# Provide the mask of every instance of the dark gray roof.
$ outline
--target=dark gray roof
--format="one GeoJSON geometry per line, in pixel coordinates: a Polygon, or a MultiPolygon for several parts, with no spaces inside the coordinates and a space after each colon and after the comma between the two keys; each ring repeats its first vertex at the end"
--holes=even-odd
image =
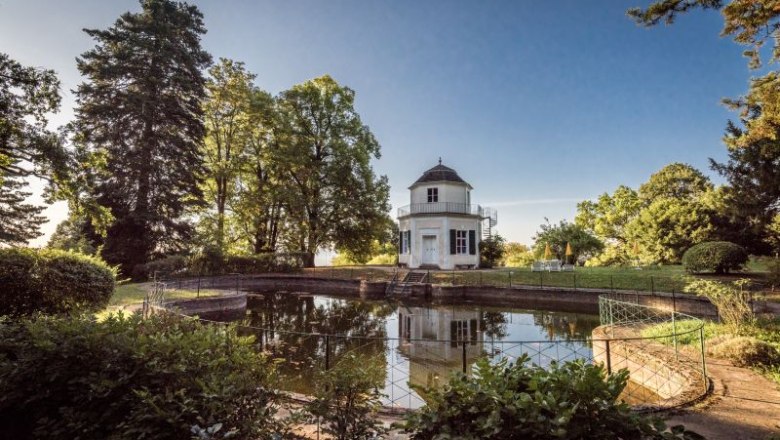
{"type": "Polygon", "coordinates": [[[419,184],[430,182],[443,182],[441,181],[461,183],[468,185],[457,173],[456,171],[443,165],[439,164],[424,172],[422,176],[414,182],[413,187],[419,184]]]}

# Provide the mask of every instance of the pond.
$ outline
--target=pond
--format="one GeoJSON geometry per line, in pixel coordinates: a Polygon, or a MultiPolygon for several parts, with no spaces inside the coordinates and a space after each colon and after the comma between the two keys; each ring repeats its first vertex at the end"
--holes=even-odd
{"type": "Polygon", "coordinates": [[[280,371],[283,388],[288,391],[311,395],[319,373],[336,365],[348,355],[358,356],[362,365],[371,366],[384,384],[383,392],[386,406],[417,408],[425,403],[417,389],[441,386],[454,371],[469,371],[480,356],[488,356],[493,362],[505,357],[514,360],[526,353],[534,364],[548,366],[550,362],[592,358],[590,339],[591,331],[600,324],[596,315],[482,306],[472,304],[438,305],[422,302],[410,303],[348,299],[333,296],[280,292],[263,294],[253,299],[241,332],[254,335],[265,350],[286,361],[280,371]]]}

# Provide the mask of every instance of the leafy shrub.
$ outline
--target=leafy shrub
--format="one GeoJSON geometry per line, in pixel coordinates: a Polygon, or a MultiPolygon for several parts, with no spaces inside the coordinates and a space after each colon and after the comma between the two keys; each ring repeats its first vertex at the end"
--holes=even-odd
{"type": "Polygon", "coordinates": [[[485,239],[479,243],[480,261],[480,268],[491,268],[497,265],[503,258],[505,250],[505,244],[506,240],[501,236],[497,234],[493,236],[485,239]]]}
{"type": "MultiPolygon", "coordinates": [[[[324,432],[338,440],[366,440],[376,438],[387,431],[375,415],[381,406],[381,395],[377,390],[384,382],[383,370],[379,366],[362,356],[347,355],[333,368],[321,374],[316,387],[315,398],[307,407],[307,411],[316,418],[321,418],[325,423],[324,432]]],[[[383,363],[385,358],[379,358],[383,363]]]]}
{"type": "Polygon", "coordinates": [[[154,278],[155,274],[167,277],[179,275],[185,275],[189,264],[187,257],[180,255],[173,255],[149,262],[145,264],[138,265],[133,269],[132,278],[135,280],[144,280],[154,278]]]}
{"type": "Polygon", "coordinates": [[[711,341],[709,350],[713,356],[731,360],[736,366],[745,367],[758,367],[776,365],[780,360],[780,352],[771,344],[753,337],[743,337],[738,337],[724,338],[719,341],[711,341]]]}
{"type": "Polygon", "coordinates": [[[79,309],[96,310],[105,307],[113,293],[115,280],[115,271],[97,258],[58,250],[8,249],[1,249],[0,254],[0,315],[28,315],[36,312],[51,313],[68,313],[79,309]]]}
{"type": "Polygon", "coordinates": [[[693,246],[686,251],[683,256],[682,262],[686,270],[691,273],[714,272],[718,274],[727,273],[733,270],[739,270],[748,262],[749,258],[747,251],[742,247],[736,244],[729,242],[704,242],[693,246]]]}
{"type": "Polygon", "coordinates": [[[406,427],[414,439],[454,438],[465,439],[663,439],[698,439],[702,437],[676,426],[668,433],[663,423],[633,412],[628,405],[619,401],[619,396],[627,384],[628,372],[624,370],[608,377],[601,366],[578,361],[561,364],[553,363],[548,370],[538,366],[527,366],[528,357],[524,356],[515,364],[509,364],[504,360],[493,366],[487,359],[478,360],[473,379],[461,374],[456,376],[441,390],[433,389],[425,390],[429,398],[427,406],[407,417],[406,427]]]}
{"type": "Polygon", "coordinates": [[[209,438],[270,438],[279,428],[273,418],[277,396],[266,388],[274,370],[270,360],[254,351],[252,339],[237,337],[233,328],[211,326],[171,316],[158,316],[148,320],[111,314],[103,323],[88,317],[42,317],[0,321],[0,430],[10,438],[83,439],[190,439],[194,434],[209,438]]]}
{"type": "Polygon", "coordinates": [[[772,287],[776,289],[780,287],[780,258],[773,258],[767,263],[768,275],[768,281],[772,287]]]}
{"type": "Polygon", "coordinates": [[[755,315],[752,310],[749,292],[745,291],[743,287],[750,280],[739,280],[735,282],[727,283],[709,280],[696,280],[687,284],[684,289],[687,292],[707,297],[716,308],[721,321],[734,333],[742,334],[751,329],[755,323],[755,315]]]}
{"type": "Polygon", "coordinates": [[[189,267],[190,275],[201,275],[208,276],[228,274],[232,273],[251,274],[273,272],[280,272],[284,273],[299,270],[303,267],[302,254],[269,253],[252,255],[225,255],[217,247],[208,247],[191,259],[189,267]]]}

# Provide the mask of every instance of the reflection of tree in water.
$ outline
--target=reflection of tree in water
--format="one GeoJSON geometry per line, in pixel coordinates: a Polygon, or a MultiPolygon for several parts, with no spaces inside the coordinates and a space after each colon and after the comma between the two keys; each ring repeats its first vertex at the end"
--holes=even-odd
{"type": "Polygon", "coordinates": [[[547,337],[549,341],[561,340],[569,342],[576,340],[582,340],[589,339],[593,330],[598,324],[592,317],[573,314],[544,312],[535,310],[532,314],[535,324],[545,329],[547,333],[547,337]]]}
{"type": "Polygon", "coordinates": [[[483,313],[482,320],[482,327],[486,336],[491,338],[500,339],[507,337],[509,335],[507,327],[508,321],[505,313],[492,311],[487,311],[483,313]]]}
{"type": "Polygon", "coordinates": [[[386,370],[384,357],[386,344],[385,317],[393,313],[393,307],[386,303],[349,301],[330,299],[324,303],[316,303],[314,296],[286,293],[266,294],[261,306],[251,310],[247,324],[254,328],[248,330],[257,337],[260,344],[275,357],[285,361],[280,370],[289,390],[305,393],[311,393],[317,372],[325,369],[327,347],[330,366],[335,365],[343,354],[350,352],[358,353],[364,359],[381,364],[382,372],[386,370]]]}

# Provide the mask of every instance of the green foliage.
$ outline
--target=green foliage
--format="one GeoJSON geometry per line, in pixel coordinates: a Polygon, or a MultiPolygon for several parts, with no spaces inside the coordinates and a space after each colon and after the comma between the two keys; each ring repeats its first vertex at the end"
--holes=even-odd
{"type": "Polygon", "coordinates": [[[0,285],[4,287],[0,293],[0,315],[29,315],[37,312],[50,313],[68,313],[84,309],[93,311],[104,307],[108,302],[114,290],[115,272],[99,259],[74,253],[54,250],[10,249],[0,249],[0,285]]]}
{"type": "Polygon", "coordinates": [[[749,261],[749,256],[744,248],[736,244],[728,242],[704,242],[693,246],[683,253],[682,262],[686,270],[691,273],[713,272],[720,274],[732,271],[740,270],[749,261]]]}
{"type": "MultiPolygon", "coordinates": [[[[336,366],[322,373],[317,382],[314,399],[306,408],[313,417],[321,419],[326,427],[322,430],[336,440],[367,440],[377,438],[387,431],[377,419],[376,415],[381,406],[381,395],[378,390],[384,383],[384,370],[376,364],[376,359],[372,360],[364,357],[348,354],[341,358],[336,366]]],[[[383,363],[385,358],[379,358],[383,363]]]]}
{"type": "Polygon", "coordinates": [[[504,245],[503,259],[500,264],[507,267],[527,267],[531,266],[535,259],[534,256],[529,247],[520,243],[510,242],[504,245]]]}
{"type": "Polygon", "coordinates": [[[274,418],[277,395],[267,387],[273,381],[274,368],[270,360],[255,350],[252,339],[237,336],[234,328],[206,325],[196,321],[169,316],[157,316],[149,320],[112,314],[102,323],[86,316],[70,318],[44,316],[16,321],[0,320],[0,430],[10,438],[73,439],[185,439],[204,435],[208,430],[210,439],[235,438],[272,439],[280,428],[274,418]]]}
{"type": "Polygon", "coordinates": [[[752,310],[750,294],[743,289],[748,280],[741,280],[729,283],[725,283],[709,280],[697,280],[689,282],[684,291],[707,297],[716,307],[720,318],[723,323],[731,328],[733,333],[743,334],[755,325],[755,316],[752,310]]]}
{"type": "Polygon", "coordinates": [[[55,231],[50,238],[47,245],[48,248],[77,252],[82,254],[91,255],[95,255],[97,252],[94,241],[85,233],[89,228],[87,224],[88,219],[81,217],[76,217],[72,216],[64,220],[57,226],[55,231]]]}
{"type": "Polygon", "coordinates": [[[618,187],[613,194],[604,194],[595,201],[585,201],[579,204],[575,223],[591,232],[606,244],[604,255],[597,255],[589,261],[589,265],[670,264],[678,263],[685,250],[693,244],[709,239],[716,233],[716,215],[720,193],[701,172],[687,164],[672,163],[650,176],[649,180],[640,186],[639,191],[623,186],[618,187]]]}
{"type": "Polygon", "coordinates": [[[57,136],[47,130],[46,113],[57,111],[60,105],[59,82],[54,71],[23,66],[4,53],[0,53],[0,219],[0,245],[23,246],[30,240],[41,235],[39,229],[46,219],[41,214],[44,208],[26,203],[29,192],[24,191],[29,176],[46,176],[55,181],[67,171],[67,156],[57,136]]]}
{"type": "Polygon", "coordinates": [[[773,288],[780,288],[780,258],[776,257],[771,259],[767,265],[768,272],[769,271],[767,279],[773,288]]]}
{"type": "Polygon", "coordinates": [[[728,359],[734,363],[734,365],[742,367],[763,367],[775,365],[780,362],[780,352],[776,347],[769,343],[753,337],[743,336],[735,337],[724,338],[716,343],[710,344],[709,349],[713,356],[728,359]]]}
{"type": "Polygon", "coordinates": [[[485,239],[479,242],[480,264],[480,268],[491,268],[495,266],[503,259],[506,240],[497,234],[485,239]]]}
{"type": "Polygon", "coordinates": [[[575,263],[582,259],[587,259],[603,250],[604,245],[601,241],[590,233],[582,226],[562,220],[558,225],[551,225],[549,222],[540,226],[540,231],[538,231],[534,237],[535,243],[534,247],[536,256],[542,256],[546,247],[548,244],[557,259],[562,260],[566,258],[565,252],[567,243],[571,245],[573,254],[567,262],[571,263],[575,263]]]}
{"type": "Polygon", "coordinates": [[[281,93],[277,100],[278,120],[275,134],[280,146],[275,152],[286,174],[293,183],[287,208],[296,232],[290,240],[298,246],[296,250],[307,253],[306,267],[313,266],[315,253],[324,246],[334,247],[338,251],[348,250],[358,261],[370,254],[372,239],[380,238],[385,232],[389,208],[388,199],[389,185],[385,176],[376,177],[369,161],[380,158],[380,145],[354,108],[355,92],[326,75],[295,86],[281,93]]]}
{"type": "Polygon", "coordinates": [[[629,235],[634,243],[638,244],[639,252],[635,257],[641,262],[647,264],[676,264],[680,262],[685,251],[693,245],[709,239],[712,235],[713,230],[710,215],[710,211],[697,200],[691,200],[672,198],[657,198],[644,207],[627,228],[629,235]]]}
{"type": "Polygon", "coordinates": [[[202,203],[202,193],[199,185],[204,169],[200,148],[205,133],[201,103],[205,95],[203,70],[211,61],[210,55],[201,48],[200,40],[205,31],[202,15],[195,6],[171,0],[145,0],[140,3],[141,11],[124,13],[112,26],[105,30],[87,29],[86,33],[95,40],[95,46],[77,58],[77,67],[86,80],[76,90],[77,118],[72,127],[74,143],[86,152],[85,158],[102,157],[99,169],[92,161],[84,167],[91,183],[87,190],[115,219],[107,229],[102,255],[110,264],[119,264],[123,274],[130,274],[135,265],[149,261],[153,254],[179,251],[182,243],[192,236],[192,227],[184,215],[202,203]]]}
{"type": "Polygon", "coordinates": [[[156,276],[165,278],[185,275],[190,262],[187,257],[182,255],[171,255],[139,265],[136,265],[133,270],[132,277],[135,280],[143,280],[152,279],[156,276]]]}
{"type": "Polygon", "coordinates": [[[478,360],[473,378],[461,374],[454,376],[444,388],[425,390],[430,397],[427,406],[408,416],[406,427],[416,440],[449,438],[470,439],[616,439],[697,439],[701,437],[678,426],[667,432],[664,423],[633,412],[628,405],[618,400],[627,383],[628,373],[624,370],[608,377],[601,366],[578,361],[561,364],[553,363],[548,369],[527,365],[529,358],[525,356],[519,359],[517,364],[509,364],[504,359],[494,366],[485,358],[478,360]]]}

